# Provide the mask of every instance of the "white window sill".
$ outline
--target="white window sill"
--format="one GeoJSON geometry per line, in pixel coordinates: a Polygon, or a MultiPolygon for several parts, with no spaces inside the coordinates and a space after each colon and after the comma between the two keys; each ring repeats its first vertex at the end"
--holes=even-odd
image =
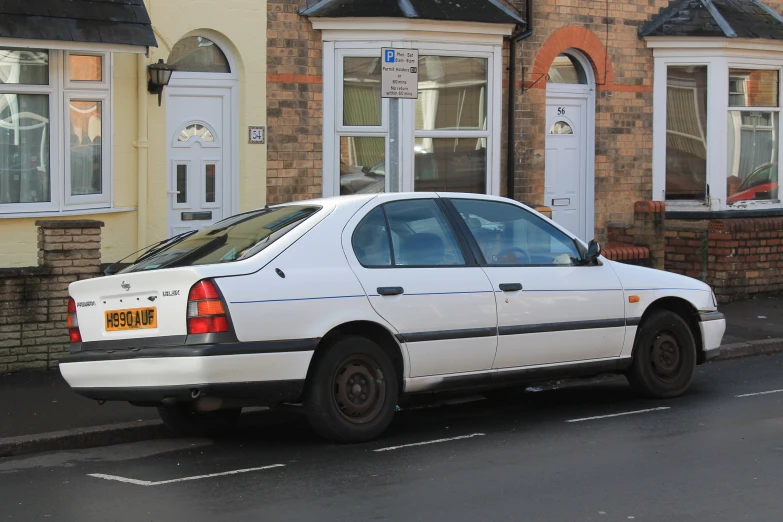
{"type": "Polygon", "coordinates": [[[23,213],[18,212],[14,213],[3,213],[0,209],[0,219],[13,219],[36,218],[51,218],[75,216],[94,215],[98,215],[129,212],[136,211],[136,207],[121,207],[117,208],[104,208],[88,209],[68,210],[44,212],[39,211],[35,212],[23,213]]]}

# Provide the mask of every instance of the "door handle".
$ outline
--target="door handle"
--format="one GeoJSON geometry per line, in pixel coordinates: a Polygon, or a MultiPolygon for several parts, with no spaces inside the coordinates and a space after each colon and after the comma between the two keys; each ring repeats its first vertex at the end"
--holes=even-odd
{"type": "Polygon", "coordinates": [[[389,296],[400,295],[404,293],[404,289],[401,287],[378,287],[377,290],[378,294],[382,296],[389,296]]]}
{"type": "Polygon", "coordinates": [[[523,288],[522,284],[518,283],[501,283],[503,284],[499,284],[499,288],[501,291],[506,292],[519,291],[523,289],[523,288]]]}

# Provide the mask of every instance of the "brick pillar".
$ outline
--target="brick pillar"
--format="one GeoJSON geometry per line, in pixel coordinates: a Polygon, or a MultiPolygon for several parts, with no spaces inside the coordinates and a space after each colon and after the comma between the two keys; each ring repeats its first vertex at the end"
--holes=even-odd
{"type": "Polygon", "coordinates": [[[664,270],[665,254],[665,203],[658,201],[639,201],[634,204],[634,218],[633,241],[634,245],[645,246],[649,248],[651,265],[654,268],[664,270]]]}
{"type": "Polygon", "coordinates": [[[40,289],[40,296],[46,300],[48,311],[42,322],[23,326],[23,345],[28,340],[49,355],[42,354],[46,360],[49,368],[56,368],[60,357],[68,352],[69,342],[66,323],[68,286],[73,281],[92,278],[100,275],[100,263],[101,229],[104,225],[102,221],[88,220],[39,220],[35,223],[38,228],[38,265],[47,268],[50,275],[40,289]],[[29,340],[24,339],[27,335],[37,337],[29,340]]]}
{"type": "Polygon", "coordinates": [[[38,264],[51,269],[50,273],[54,275],[73,276],[59,279],[72,281],[94,277],[100,275],[100,263],[101,229],[104,225],[103,221],[89,220],[39,220],[35,223],[38,228],[38,264]]]}

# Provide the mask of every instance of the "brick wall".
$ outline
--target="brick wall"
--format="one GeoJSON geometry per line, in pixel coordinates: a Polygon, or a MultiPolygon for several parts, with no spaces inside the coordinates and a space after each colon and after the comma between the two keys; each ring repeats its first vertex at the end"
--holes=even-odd
{"type": "Polygon", "coordinates": [[[707,277],[719,301],[726,302],[745,299],[754,294],[775,293],[783,291],[783,218],[757,218],[753,219],[715,220],[709,222],[708,227],[707,277]]]}
{"type": "Polygon", "coordinates": [[[306,5],[306,0],[268,0],[267,55],[267,149],[268,153],[267,174],[267,202],[273,204],[321,196],[323,102],[322,89],[322,45],[320,31],[313,30],[309,20],[298,15],[300,8],[306,5]]]}
{"type": "Polygon", "coordinates": [[[73,281],[100,276],[100,229],[104,224],[99,221],[86,220],[74,221],[47,221],[36,221],[38,228],[39,267],[0,269],[0,373],[22,370],[42,370],[56,367],[60,357],[68,352],[69,340],[66,321],[68,286],[73,281]]]}
{"type": "MultiPolygon", "coordinates": [[[[606,226],[611,223],[631,223],[633,216],[632,202],[650,197],[652,190],[652,94],[653,56],[636,34],[640,25],[668,4],[668,0],[651,0],[642,3],[629,1],[612,3],[603,1],[542,0],[532,4],[534,34],[518,45],[519,69],[525,68],[514,81],[525,86],[517,99],[517,151],[520,160],[515,169],[517,199],[538,204],[544,203],[546,74],[554,58],[565,49],[576,48],[583,52],[591,62],[597,81],[595,143],[595,235],[602,241],[606,240],[606,226]]],[[[524,0],[510,1],[524,13],[524,0]]]]}

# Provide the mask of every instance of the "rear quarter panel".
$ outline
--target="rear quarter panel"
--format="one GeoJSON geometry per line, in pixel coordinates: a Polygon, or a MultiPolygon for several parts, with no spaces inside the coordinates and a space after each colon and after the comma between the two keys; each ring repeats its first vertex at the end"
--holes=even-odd
{"type": "MultiPolygon", "coordinates": [[[[348,265],[340,240],[345,224],[357,209],[338,209],[256,273],[232,277],[224,277],[215,279],[227,302],[238,339],[242,342],[286,340],[321,338],[333,328],[346,322],[363,320],[377,323],[393,333],[398,333],[375,312],[357,278],[348,265]],[[285,277],[278,274],[279,269],[285,277]]],[[[408,368],[407,354],[403,349],[403,358],[408,368]]]]}

